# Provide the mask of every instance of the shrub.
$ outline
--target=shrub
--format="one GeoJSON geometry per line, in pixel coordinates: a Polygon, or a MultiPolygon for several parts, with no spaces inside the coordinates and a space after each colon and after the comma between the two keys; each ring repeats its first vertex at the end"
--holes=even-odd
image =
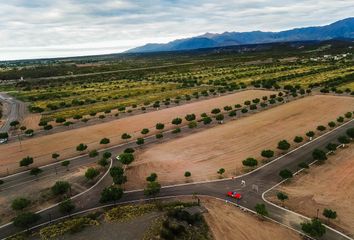
{"type": "Polygon", "coordinates": [[[292,172],[290,170],[286,169],[283,170],[282,169],[279,173],[279,176],[284,179],[292,178],[293,176],[292,172]]]}
{"type": "Polygon", "coordinates": [[[66,193],[67,193],[71,186],[68,182],[64,181],[57,181],[51,188],[52,193],[55,195],[60,195],[66,193]]]}
{"type": "Polygon", "coordinates": [[[192,121],[188,123],[188,127],[192,129],[192,128],[196,128],[197,126],[197,122],[196,121],[192,121]]]}
{"type": "Polygon", "coordinates": [[[252,158],[248,158],[242,161],[242,162],[244,166],[249,166],[251,167],[256,166],[258,165],[258,161],[256,159],[252,158]]]}
{"type": "Polygon", "coordinates": [[[288,150],[290,148],[290,144],[285,140],[281,140],[283,141],[278,142],[278,149],[283,150],[288,150]]]}
{"type": "Polygon", "coordinates": [[[319,125],[317,128],[317,130],[322,131],[326,130],[326,127],[322,125],[319,125]]]}
{"type": "Polygon", "coordinates": [[[120,188],[114,186],[111,186],[104,188],[101,194],[100,203],[104,203],[112,201],[116,201],[120,199],[123,195],[123,190],[120,188]]]}
{"type": "Polygon", "coordinates": [[[263,157],[270,158],[274,156],[274,151],[270,150],[264,150],[261,152],[261,156],[263,157]]]}
{"type": "Polygon", "coordinates": [[[100,144],[109,144],[110,143],[110,139],[106,138],[102,138],[104,139],[101,139],[100,144]]]}
{"type": "Polygon", "coordinates": [[[336,123],[333,121],[332,121],[328,123],[328,126],[332,128],[336,126],[336,123]]]}
{"type": "Polygon", "coordinates": [[[99,154],[97,150],[93,150],[89,152],[89,157],[94,158],[92,157],[97,157],[99,154]]]}
{"type": "Polygon", "coordinates": [[[144,138],[137,138],[136,143],[137,145],[141,145],[144,144],[145,141],[144,138]]]}
{"type": "Polygon", "coordinates": [[[309,222],[301,223],[301,227],[302,231],[303,231],[313,237],[321,237],[325,234],[326,230],[325,226],[323,225],[319,219],[315,218],[310,221],[312,222],[309,222]]]}
{"type": "Polygon", "coordinates": [[[327,157],[325,152],[319,149],[315,149],[312,153],[312,156],[314,160],[319,160],[317,161],[322,162],[328,159],[327,158],[327,157]]]}
{"type": "Polygon", "coordinates": [[[294,139],[294,142],[299,143],[301,143],[303,140],[304,139],[300,136],[296,136],[294,139]]]}
{"type": "Polygon", "coordinates": [[[14,210],[22,210],[29,206],[31,203],[31,201],[25,198],[20,197],[18,198],[17,198],[12,201],[11,208],[14,210]]]}
{"type": "Polygon", "coordinates": [[[18,216],[13,219],[13,222],[14,226],[24,228],[26,228],[30,226],[34,223],[36,222],[40,219],[40,215],[39,215],[35,213],[29,212],[25,212],[27,213],[22,213],[18,215],[18,216]]]}
{"type": "Polygon", "coordinates": [[[306,162],[302,162],[298,164],[298,167],[308,169],[309,167],[309,166],[306,162]]]}

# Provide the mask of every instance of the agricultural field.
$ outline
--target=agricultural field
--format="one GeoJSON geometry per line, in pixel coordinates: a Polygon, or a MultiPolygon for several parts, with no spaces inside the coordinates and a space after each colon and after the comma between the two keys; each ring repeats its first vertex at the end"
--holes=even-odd
{"type": "Polygon", "coordinates": [[[226,169],[225,176],[232,176],[241,174],[250,169],[243,166],[241,161],[251,157],[256,159],[262,164],[261,150],[272,149],[278,154],[282,151],[277,150],[277,143],[282,140],[287,140],[294,148],[297,144],[293,140],[295,136],[300,136],[307,140],[305,133],[311,130],[320,133],[315,129],[320,125],[327,126],[328,122],[336,119],[354,108],[354,100],[350,97],[324,96],[319,95],[307,97],[246,117],[207,130],[159,144],[137,151],[135,160],[127,170],[128,182],[125,187],[133,189],[143,186],[146,176],[153,172],[157,173],[162,184],[170,184],[187,181],[183,174],[188,170],[191,174],[188,181],[197,181],[214,179],[218,177],[217,171],[221,168],[226,169]]]}
{"type": "MultiPolygon", "coordinates": [[[[172,119],[179,117],[182,119],[188,114],[194,113],[198,117],[203,113],[209,113],[214,108],[218,108],[222,109],[226,106],[233,106],[237,104],[243,105],[245,101],[272,95],[278,93],[274,91],[254,90],[247,90],[228,95],[191,103],[156,111],[131,116],[104,123],[94,125],[57,133],[23,140],[19,146],[19,142],[14,142],[1,146],[2,153],[0,157],[1,169],[3,171],[7,169],[12,170],[19,168],[18,162],[23,158],[27,156],[33,157],[37,166],[49,163],[53,161],[51,157],[52,153],[59,153],[63,159],[80,154],[76,149],[76,146],[81,143],[88,145],[88,150],[104,148],[128,141],[121,138],[122,134],[127,133],[131,135],[133,140],[144,135],[140,133],[143,128],[148,128],[151,135],[158,132],[155,127],[156,123],[161,123],[165,124],[165,130],[173,128],[172,119]],[[104,145],[100,144],[101,138],[110,138],[110,143],[104,145]]],[[[184,119],[181,125],[187,125],[184,119]]]]}
{"type": "Polygon", "coordinates": [[[337,212],[337,218],[330,220],[329,225],[334,226],[338,229],[348,234],[352,237],[354,236],[354,212],[352,207],[354,203],[353,194],[354,196],[354,190],[353,186],[354,182],[354,169],[353,165],[354,159],[354,147],[351,143],[347,148],[338,150],[334,155],[330,155],[323,165],[314,165],[309,170],[296,176],[291,182],[277,187],[274,191],[269,193],[268,198],[278,204],[284,205],[288,208],[294,211],[309,217],[313,217],[317,215],[317,209],[319,209],[319,216],[326,224],[329,221],[322,215],[323,209],[331,209],[337,212]],[[282,203],[273,195],[278,192],[282,192],[288,195],[288,199],[282,203]]]}

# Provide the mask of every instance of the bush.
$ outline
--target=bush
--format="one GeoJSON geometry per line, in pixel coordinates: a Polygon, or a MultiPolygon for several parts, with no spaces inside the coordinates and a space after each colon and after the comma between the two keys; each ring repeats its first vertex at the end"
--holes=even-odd
{"type": "Polygon", "coordinates": [[[181,129],[179,128],[177,128],[173,130],[172,133],[175,134],[182,132],[181,131],[181,129]]]}
{"type": "Polygon", "coordinates": [[[11,208],[14,210],[22,210],[29,206],[31,203],[31,201],[25,198],[20,197],[18,198],[17,198],[12,201],[11,208]]]}
{"type": "Polygon", "coordinates": [[[336,126],[336,123],[333,121],[332,121],[328,123],[328,126],[332,128],[336,126]]]}
{"type": "Polygon", "coordinates": [[[346,118],[352,118],[352,113],[351,112],[347,112],[345,115],[346,118]]]}
{"type": "Polygon", "coordinates": [[[92,180],[99,175],[99,171],[96,169],[92,167],[91,167],[87,169],[85,173],[85,177],[90,180],[92,180]]]}
{"type": "Polygon", "coordinates": [[[109,144],[110,143],[110,139],[106,138],[102,138],[104,139],[101,139],[100,144],[109,144]]]}
{"type": "Polygon", "coordinates": [[[303,139],[301,136],[297,136],[294,138],[294,142],[296,143],[300,143],[304,140],[303,139]]]}
{"type": "Polygon", "coordinates": [[[123,195],[123,190],[120,188],[113,186],[108,187],[104,188],[101,194],[100,203],[106,203],[112,201],[116,201],[120,199],[123,195]]]}
{"type": "Polygon", "coordinates": [[[156,181],[157,177],[158,177],[156,173],[151,173],[150,176],[149,175],[146,179],[146,181],[151,182],[156,181]]]}
{"type": "Polygon", "coordinates": [[[64,181],[57,181],[51,188],[52,193],[55,195],[60,195],[68,192],[68,191],[71,187],[71,186],[68,182],[64,181]]]}
{"type": "Polygon", "coordinates": [[[354,128],[349,128],[346,132],[347,136],[351,138],[354,138],[354,128]]]}
{"type": "Polygon", "coordinates": [[[122,164],[127,165],[129,165],[134,159],[134,155],[131,153],[123,153],[119,155],[119,160],[122,164]]]}
{"type": "Polygon", "coordinates": [[[292,172],[290,170],[286,169],[283,170],[282,169],[279,173],[279,176],[284,179],[292,178],[293,176],[292,172]]]}
{"type": "Polygon", "coordinates": [[[242,162],[244,166],[248,166],[251,167],[256,166],[258,165],[258,161],[256,159],[252,158],[248,158],[242,161],[242,162]]]}
{"type": "Polygon", "coordinates": [[[50,130],[54,127],[51,125],[46,125],[45,127],[44,125],[44,130],[50,130]]]}
{"type": "Polygon", "coordinates": [[[141,134],[145,134],[144,135],[149,133],[149,129],[145,128],[141,130],[141,134]]]}
{"type": "Polygon", "coordinates": [[[270,158],[274,156],[274,151],[270,150],[264,150],[261,152],[261,156],[263,157],[270,158]]]}
{"type": "Polygon", "coordinates": [[[59,207],[59,211],[64,214],[70,213],[71,212],[75,209],[75,205],[74,204],[71,200],[72,199],[68,199],[66,200],[65,200],[58,205],[59,207]]]}
{"type": "Polygon", "coordinates": [[[158,139],[159,139],[163,138],[163,134],[161,133],[159,133],[154,136],[158,139]]]}
{"type": "Polygon", "coordinates": [[[298,164],[298,167],[308,169],[309,167],[309,166],[306,162],[302,162],[298,164]]]}
{"type": "Polygon", "coordinates": [[[327,158],[327,157],[325,152],[319,149],[315,149],[312,154],[312,156],[314,160],[319,160],[317,161],[322,162],[328,159],[327,158]]]}
{"type": "Polygon", "coordinates": [[[28,156],[24,158],[20,161],[20,164],[19,162],[20,167],[26,166],[27,167],[32,164],[33,164],[33,158],[28,156]]]}
{"type": "Polygon", "coordinates": [[[301,223],[301,227],[302,231],[303,231],[313,237],[321,237],[325,234],[326,230],[325,226],[323,225],[319,219],[315,218],[310,221],[312,222],[309,222],[301,223]]]}
{"type": "Polygon", "coordinates": [[[97,150],[93,150],[89,152],[89,157],[94,158],[92,157],[97,157],[99,154],[97,150]]]}
{"type": "Polygon", "coordinates": [[[196,121],[192,121],[188,123],[188,127],[192,129],[192,128],[196,128],[197,126],[197,122],[196,121]]]}
{"type": "Polygon", "coordinates": [[[30,212],[25,212],[27,213],[22,213],[18,215],[18,216],[13,219],[13,222],[14,226],[23,228],[27,228],[36,222],[40,219],[40,215],[30,212]]]}
{"type": "Polygon", "coordinates": [[[104,152],[103,154],[103,158],[107,159],[111,157],[112,156],[111,152],[104,152]]]}
{"type": "Polygon", "coordinates": [[[278,142],[278,149],[283,150],[288,150],[290,148],[290,144],[285,140],[281,140],[283,141],[278,142]]]}
{"type": "Polygon", "coordinates": [[[306,133],[306,136],[310,138],[314,137],[315,135],[316,134],[312,131],[310,131],[306,133]]]}
{"type": "Polygon", "coordinates": [[[144,138],[137,138],[136,143],[137,145],[141,145],[144,144],[145,141],[144,138]]]}
{"type": "Polygon", "coordinates": [[[126,148],[124,151],[124,153],[133,153],[136,151],[132,148],[126,148]]]}
{"type": "Polygon", "coordinates": [[[184,174],[185,177],[190,177],[191,175],[192,174],[188,171],[187,170],[184,174]]]}
{"type": "Polygon", "coordinates": [[[342,144],[349,144],[350,143],[350,139],[346,136],[340,136],[339,138],[338,136],[338,141],[342,144]]]}
{"type": "Polygon", "coordinates": [[[321,125],[317,127],[317,130],[321,131],[325,131],[326,129],[326,127],[322,125],[321,125]]]}

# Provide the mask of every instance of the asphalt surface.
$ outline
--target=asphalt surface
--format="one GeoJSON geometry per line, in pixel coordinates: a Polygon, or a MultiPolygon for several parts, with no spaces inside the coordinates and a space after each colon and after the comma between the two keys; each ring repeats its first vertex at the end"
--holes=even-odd
{"type": "Polygon", "coordinates": [[[0,101],[8,105],[7,110],[4,114],[5,115],[6,121],[0,128],[0,132],[8,132],[10,129],[10,123],[15,120],[19,120],[23,118],[25,111],[25,107],[24,103],[21,102],[12,97],[5,93],[0,93],[0,101]]]}
{"type": "MultiPolygon", "coordinates": [[[[306,218],[297,214],[267,203],[262,197],[262,193],[268,190],[281,181],[281,179],[278,175],[279,171],[287,168],[294,172],[298,170],[298,164],[303,161],[312,162],[312,151],[317,148],[324,149],[329,142],[336,142],[338,137],[345,134],[345,131],[349,128],[354,127],[354,120],[352,120],[331,132],[325,134],[302,146],[297,149],[290,152],[262,167],[248,174],[231,179],[223,179],[210,182],[185,184],[167,187],[163,187],[157,197],[162,197],[184,195],[192,195],[192,194],[213,196],[237,203],[241,206],[253,210],[257,203],[265,203],[269,213],[269,217],[294,229],[300,230],[300,223],[306,220],[306,218]],[[237,201],[226,196],[226,192],[236,190],[241,192],[243,196],[242,200],[237,201]],[[258,192],[252,189],[253,184],[258,186],[258,192]],[[242,188],[241,183],[242,179],[246,182],[246,186],[242,188]]],[[[77,212],[102,206],[99,202],[100,194],[103,188],[112,184],[111,176],[107,175],[102,181],[89,191],[79,196],[72,198],[76,206],[75,212],[77,212]]],[[[41,224],[63,217],[59,212],[57,206],[40,212],[41,220],[36,224],[41,224]]],[[[146,198],[141,190],[126,192],[123,197],[117,203],[132,201],[137,201],[146,198]]],[[[4,238],[20,231],[11,224],[0,227],[0,238],[4,238]]],[[[326,235],[320,238],[324,240],[351,239],[345,237],[333,230],[327,229],[326,235]]]]}

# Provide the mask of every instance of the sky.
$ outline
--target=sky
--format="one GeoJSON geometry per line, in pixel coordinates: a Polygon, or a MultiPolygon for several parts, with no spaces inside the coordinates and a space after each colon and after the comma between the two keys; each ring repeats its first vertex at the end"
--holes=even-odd
{"type": "Polygon", "coordinates": [[[145,0],[136,1],[114,0],[0,0],[0,60],[74,56],[98,54],[116,53],[149,43],[164,43],[172,40],[200,35],[207,32],[220,33],[227,31],[252,31],[256,30],[269,31],[277,31],[300,27],[325,25],[354,15],[354,0],[348,0],[218,0],[145,0]]]}

